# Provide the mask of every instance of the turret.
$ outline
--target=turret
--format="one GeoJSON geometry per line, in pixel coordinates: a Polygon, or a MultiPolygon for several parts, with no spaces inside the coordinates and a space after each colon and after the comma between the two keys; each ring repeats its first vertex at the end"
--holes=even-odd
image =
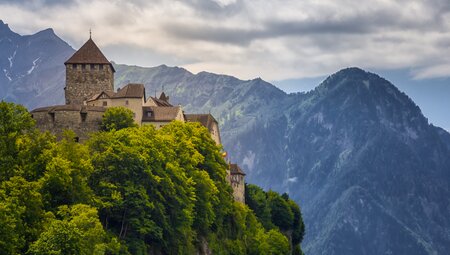
{"type": "Polygon", "coordinates": [[[64,63],[66,67],[66,81],[65,94],[66,104],[84,104],[85,101],[94,95],[103,91],[110,92],[114,92],[114,68],[112,65],[103,54],[91,38],[87,42],[64,63]]]}

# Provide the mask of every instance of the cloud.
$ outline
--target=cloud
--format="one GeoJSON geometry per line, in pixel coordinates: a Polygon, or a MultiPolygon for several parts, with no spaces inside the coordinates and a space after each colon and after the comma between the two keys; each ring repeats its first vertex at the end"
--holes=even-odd
{"type": "Polygon", "coordinates": [[[260,77],[270,80],[320,76],[328,74],[348,66],[359,66],[363,68],[386,69],[410,68],[415,78],[450,76],[450,59],[446,53],[450,52],[450,2],[446,0],[400,0],[396,1],[380,0],[365,1],[339,0],[305,0],[301,1],[285,0],[164,0],[146,1],[96,0],[88,1],[76,0],[58,1],[54,0],[18,1],[0,1],[0,17],[16,31],[23,34],[32,33],[48,27],[54,28],[57,34],[76,48],[87,39],[89,28],[93,29],[94,40],[102,47],[109,49],[123,49],[119,52],[108,50],[108,57],[119,63],[153,65],[166,64],[183,66],[194,72],[203,70],[234,75],[245,79],[260,77]],[[143,52],[140,60],[138,50],[143,52]]]}

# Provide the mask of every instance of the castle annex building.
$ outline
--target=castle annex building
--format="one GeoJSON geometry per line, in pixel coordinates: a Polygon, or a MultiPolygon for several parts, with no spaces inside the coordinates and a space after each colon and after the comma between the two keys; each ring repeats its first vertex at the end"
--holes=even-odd
{"type": "MultiPolygon", "coordinates": [[[[66,68],[65,104],[34,109],[31,113],[36,122],[38,128],[44,131],[49,131],[60,138],[64,130],[69,129],[75,132],[77,141],[87,141],[89,133],[99,131],[104,113],[108,107],[116,107],[121,106],[130,109],[134,115],[134,121],[139,125],[152,125],[159,128],[175,120],[186,122],[198,122],[208,129],[212,138],[217,144],[221,144],[220,133],[218,123],[211,114],[185,114],[181,106],[175,106],[169,103],[169,98],[163,91],[159,98],[146,96],[145,88],[143,84],[130,83],[114,92],[114,77],[115,69],[91,38],[64,63],[66,68]]],[[[235,164],[229,164],[227,180],[233,188],[233,195],[237,201],[244,202],[245,192],[244,179],[245,173],[235,164]]]]}

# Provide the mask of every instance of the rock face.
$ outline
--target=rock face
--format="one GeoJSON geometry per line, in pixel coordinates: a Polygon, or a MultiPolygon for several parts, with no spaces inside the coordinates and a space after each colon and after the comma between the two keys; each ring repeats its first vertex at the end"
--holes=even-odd
{"type": "MultiPolygon", "coordinates": [[[[386,80],[357,68],[344,69],[329,77],[314,90],[308,93],[287,94],[261,79],[243,81],[230,76],[202,72],[195,75],[181,68],[163,66],[145,68],[116,65],[116,85],[120,87],[129,82],[145,83],[147,95],[151,95],[164,89],[172,104],[181,104],[189,113],[211,112],[220,123],[222,139],[225,148],[246,173],[246,180],[266,188],[289,193],[290,197],[300,202],[306,226],[306,234],[303,246],[307,254],[434,254],[447,254],[450,246],[450,134],[442,129],[430,125],[417,106],[404,94],[386,80]]],[[[64,83],[52,83],[54,77],[64,77],[63,62],[67,59],[61,58],[59,74],[52,71],[52,76],[30,76],[26,81],[16,76],[6,83],[7,78],[0,78],[0,86],[3,99],[27,104],[31,108],[38,104],[48,105],[64,103],[63,91],[64,83]],[[41,91],[37,99],[28,91],[30,87],[41,91]],[[54,92],[50,93],[45,84],[52,84],[54,92]]],[[[2,40],[0,53],[10,52],[0,58],[1,63],[9,65],[8,57],[13,55],[14,50],[2,40]]],[[[40,52],[54,62],[57,58],[42,45],[29,54],[40,52]]],[[[18,52],[14,60],[27,63],[37,57],[18,52]]],[[[29,65],[15,72],[23,73],[30,69],[29,65]]],[[[9,31],[8,38],[21,37],[9,31]]],[[[30,73],[41,69],[43,62],[30,73]]],[[[57,45],[59,39],[53,39],[57,45]]]]}

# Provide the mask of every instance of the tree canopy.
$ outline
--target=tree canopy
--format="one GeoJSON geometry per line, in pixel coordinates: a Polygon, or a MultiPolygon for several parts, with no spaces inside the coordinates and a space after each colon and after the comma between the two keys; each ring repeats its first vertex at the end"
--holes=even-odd
{"type": "MultiPolygon", "coordinates": [[[[296,204],[274,192],[267,193],[252,185],[248,187],[250,193],[248,206],[233,200],[231,187],[226,181],[227,164],[221,156],[221,150],[211,138],[206,128],[197,123],[173,122],[158,130],[151,126],[122,125],[122,121],[110,125],[104,131],[96,133],[84,144],[74,142],[74,132],[67,131],[59,142],[53,135],[36,131],[32,118],[23,107],[3,102],[0,104],[1,124],[0,201],[0,254],[184,254],[205,253],[207,249],[216,254],[288,254],[295,250],[303,235],[303,230],[297,227],[302,224],[300,210],[296,204]]],[[[110,120],[123,113],[122,109],[111,110],[110,120]]]]}
{"type": "Polygon", "coordinates": [[[134,121],[134,114],[130,109],[123,107],[109,107],[105,112],[103,116],[101,127],[101,129],[105,131],[118,130],[129,127],[136,127],[136,125],[134,121]]]}

